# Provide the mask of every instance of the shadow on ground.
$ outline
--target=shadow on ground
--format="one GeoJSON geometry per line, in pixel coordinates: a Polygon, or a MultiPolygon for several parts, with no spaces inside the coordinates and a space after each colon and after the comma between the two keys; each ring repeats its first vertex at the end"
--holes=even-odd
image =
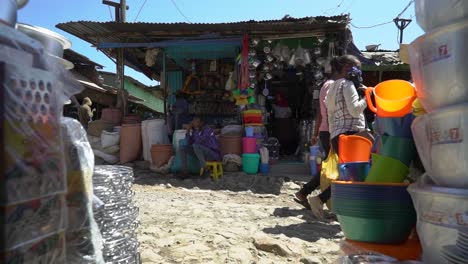
{"type": "MultiPolygon", "coordinates": [[[[315,242],[321,239],[337,239],[342,237],[338,234],[342,231],[338,223],[334,221],[330,223],[317,221],[308,210],[302,209],[279,208],[275,210],[274,215],[278,217],[299,217],[307,221],[306,223],[296,224],[285,226],[276,226],[271,228],[267,228],[263,229],[263,232],[270,234],[278,235],[282,234],[286,236],[291,238],[295,237],[309,242],[315,242]]],[[[326,214],[326,218],[329,220],[333,220],[333,214],[326,214]]]]}
{"type": "Polygon", "coordinates": [[[134,173],[135,177],[135,184],[144,185],[151,185],[170,184],[175,187],[190,189],[196,188],[204,190],[227,190],[236,192],[249,191],[259,194],[270,194],[279,195],[285,181],[290,181],[290,179],[286,177],[255,175],[246,175],[243,173],[227,173],[217,181],[215,181],[210,178],[202,178],[195,175],[185,179],[180,179],[171,175],[163,175],[144,170],[139,170],[135,169],[134,173]]]}
{"type": "MultiPolygon", "coordinates": [[[[311,211],[307,209],[303,208],[299,209],[295,209],[287,207],[282,207],[284,208],[276,208],[273,213],[274,216],[279,217],[298,217],[308,222],[315,222],[316,220],[313,216],[311,211]]],[[[337,221],[336,215],[325,209],[324,214],[326,221],[337,221]]]]}

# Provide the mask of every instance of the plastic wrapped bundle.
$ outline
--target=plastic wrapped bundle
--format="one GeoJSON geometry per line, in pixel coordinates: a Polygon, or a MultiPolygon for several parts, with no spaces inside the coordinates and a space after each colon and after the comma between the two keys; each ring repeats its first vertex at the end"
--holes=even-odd
{"type": "Polygon", "coordinates": [[[68,218],[68,224],[66,232],[66,258],[68,263],[103,263],[102,250],[102,238],[93,214],[93,190],[92,179],[94,164],[94,157],[93,152],[87,138],[86,132],[77,120],[69,118],[61,118],[63,144],[64,144],[67,180],[67,192],[66,199],[68,218]]]}
{"type": "Polygon", "coordinates": [[[140,263],[140,259],[138,251],[139,244],[137,239],[136,232],[138,225],[137,219],[139,210],[133,203],[134,192],[131,189],[133,182],[133,171],[131,168],[122,166],[96,166],[94,170],[93,181],[94,189],[94,193],[104,204],[100,209],[95,212],[95,218],[99,226],[104,241],[103,254],[106,263],[140,263]]]}
{"type": "MultiPolygon", "coordinates": [[[[60,121],[63,105],[72,95],[80,92],[83,88],[56,58],[47,55],[41,43],[14,29],[16,20],[9,24],[0,23],[0,127],[0,144],[1,148],[0,163],[0,226],[3,236],[0,245],[0,263],[65,263],[65,248],[64,233],[67,221],[66,206],[66,182],[60,121]]],[[[16,1],[2,1],[2,8],[8,11],[16,1]]],[[[2,16],[6,13],[1,13],[0,20],[4,21],[2,16]]]]}

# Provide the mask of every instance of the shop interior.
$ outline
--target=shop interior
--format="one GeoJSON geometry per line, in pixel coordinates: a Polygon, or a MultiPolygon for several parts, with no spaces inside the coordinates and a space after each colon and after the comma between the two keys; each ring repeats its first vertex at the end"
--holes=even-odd
{"type": "MultiPolygon", "coordinates": [[[[184,79],[183,86],[177,90],[172,89],[170,79],[168,85],[172,96],[184,97],[188,104],[188,116],[202,116],[208,124],[219,130],[226,125],[243,125],[242,111],[248,109],[257,109],[262,111],[262,123],[257,125],[262,128],[264,140],[273,137],[279,140],[280,148],[280,162],[299,162],[303,160],[301,155],[307,148],[315,127],[314,119],[319,110],[318,98],[320,89],[327,76],[327,65],[329,58],[338,54],[342,45],[336,35],[313,36],[314,37],[264,39],[251,37],[241,45],[237,44],[214,43],[211,52],[206,52],[206,46],[192,46],[183,50],[178,48],[176,53],[171,49],[165,49],[166,56],[182,66],[184,79]],[[243,59],[248,62],[243,64],[243,59]]],[[[169,104],[174,115],[172,105],[177,104],[175,99],[169,104]]],[[[183,120],[177,124],[177,130],[182,128],[183,120]]]]}

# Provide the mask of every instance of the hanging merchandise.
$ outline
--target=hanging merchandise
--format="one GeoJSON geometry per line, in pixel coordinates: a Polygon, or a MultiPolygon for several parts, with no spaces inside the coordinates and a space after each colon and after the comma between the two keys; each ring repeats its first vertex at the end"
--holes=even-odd
{"type": "Polygon", "coordinates": [[[281,52],[282,48],[280,42],[278,42],[273,49],[271,53],[271,55],[275,57],[277,60],[281,60],[282,54],[281,52]]]}
{"type": "Polygon", "coordinates": [[[333,41],[329,43],[328,52],[328,57],[324,67],[325,68],[324,71],[326,73],[330,73],[332,72],[331,65],[330,63],[332,59],[336,56],[335,53],[335,44],[333,41]]]}
{"type": "Polygon", "coordinates": [[[304,49],[304,61],[305,65],[307,65],[311,64],[312,60],[311,61],[311,56],[310,51],[306,49],[305,51],[304,49]]]}
{"type": "Polygon", "coordinates": [[[212,60],[210,63],[209,71],[212,72],[216,72],[217,70],[217,62],[216,60],[212,60]]]}
{"type": "Polygon", "coordinates": [[[254,47],[259,46],[257,45],[261,42],[260,41],[258,38],[253,38],[250,43],[251,43],[251,46],[254,47]]]}
{"type": "Polygon", "coordinates": [[[296,55],[294,50],[293,49],[291,57],[289,59],[288,65],[292,67],[294,67],[296,63],[296,55]]]}
{"type": "Polygon", "coordinates": [[[300,43],[300,41],[294,53],[294,60],[295,66],[305,66],[305,52],[300,43]]]}
{"type": "Polygon", "coordinates": [[[249,35],[245,34],[243,39],[243,43],[241,57],[240,64],[241,62],[240,69],[239,80],[238,84],[238,88],[242,90],[246,89],[249,85],[249,65],[248,61],[249,57],[249,45],[248,36],[249,35]]]}
{"type": "Polygon", "coordinates": [[[262,94],[266,97],[268,97],[269,93],[269,90],[267,86],[267,82],[265,82],[265,86],[263,90],[262,89],[262,94]]]}
{"type": "Polygon", "coordinates": [[[230,91],[235,88],[234,82],[233,79],[233,72],[230,72],[229,75],[228,80],[226,82],[225,89],[226,91],[230,91]]]}
{"type": "Polygon", "coordinates": [[[291,56],[291,52],[288,46],[285,45],[281,47],[281,58],[280,60],[284,62],[288,62],[291,56]]]}

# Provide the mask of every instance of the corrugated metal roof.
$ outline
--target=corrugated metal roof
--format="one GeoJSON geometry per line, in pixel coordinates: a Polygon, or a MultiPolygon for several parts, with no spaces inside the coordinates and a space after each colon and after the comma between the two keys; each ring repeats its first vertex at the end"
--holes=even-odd
{"type": "Polygon", "coordinates": [[[237,35],[245,33],[264,35],[272,35],[282,33],[295,33],[319,31],[334,31],[344,29],[348,23],[349,18],[346,14],[341,16],[327,17],[315,17],[295,18],[287,17],[277,20],[253,21],[255,20],[237,22],[221,23],[148,23],[144,22],[132,23],[105,22],[82,21],[61,23],[57,25],[58,28],[94,44],[98,42],[122,42],[125,38],[125,42],[147,42],[169,38],[208,35],[215,33],[222,35],[237,35]]]}
{"type": "MultiPolygon", "coordinates": [[[[133,23],[105,22],[82,21],[61,23],[56,26],[61,29],[94,45],[101,43],[141,43],[156,42],[171,39],[200,39],[221,38],[233,36],[241,36],[245,33],[249,33],[251,36],[270,37],[289,35],[311,34],[342,33],[346,29],[349,22],[349,15],[340,15],[342,16],[324,17],[325,16],[314,17],[294,18],[287,16],[282,19],[276,20],[230,22],[226,23],[147,23],[143,22],[133,23]]],[[[151,69],[145,65],[144,61],[145,55],[145,49],[141,48],[126,49],[125,59],[127,65],[141,72],[153,79],[152,73],[156,73],[162,70],[162,66],[158,64],[153,66],[151,69]]],[[[179,68],[169,59],[167,67],[168,70],[176,70],[179,68]]],[[[116,55],[108,48],[104,52],[113,57],[116,55]]]]}
{"type": "Polygon", "coordinates": [[[64,59],[65,59],[71,62],[76,65],[76,64],[89,65],[96,66],[100,68],[103,68],[104,66],[97,63],[91,60],[87,57],[71,49],[68,49],[64,50],[64,56],[63,54],[64,59]]]}

